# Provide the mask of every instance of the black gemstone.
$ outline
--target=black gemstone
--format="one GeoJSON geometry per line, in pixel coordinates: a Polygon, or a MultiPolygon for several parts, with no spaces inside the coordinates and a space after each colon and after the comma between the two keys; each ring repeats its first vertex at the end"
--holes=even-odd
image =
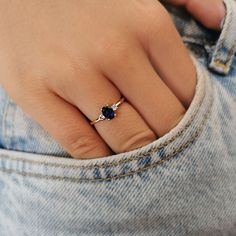
{"type": "Polygon", "coordinates": [[[102,114],[108,119],[113,119],[115,117],[115,113],[111,107],[106,106],[102,108],[102,114]]]}

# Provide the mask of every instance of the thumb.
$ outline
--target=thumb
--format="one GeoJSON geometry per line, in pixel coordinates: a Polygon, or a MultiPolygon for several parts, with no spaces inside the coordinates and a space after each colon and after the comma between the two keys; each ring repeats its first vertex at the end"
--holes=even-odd
{"type": "Polygon", "coordinates": [[[194,18],[204,25],[206,27],[210,29],[216,30],[220,30],[221,28],[221,22],[223,19],[226,13],[226,9],[223,0],[203,0],[205,1],[197,0],[165,0],[165,2],[171,3],[171,4],[179,6],[183,6],[188,10],[190,14],[192,14],[194,18]]]}
{"type": "Polygon", "coordinates": [[[206,27],[212,29],[216,30],[220,30],[221,28],[221,22],[223,19],[226,13],[226,9],[223,0],[207,0],[203,1],[195,0],[188,0],[186,5],[186,9],[200,22],[206,27]]]}

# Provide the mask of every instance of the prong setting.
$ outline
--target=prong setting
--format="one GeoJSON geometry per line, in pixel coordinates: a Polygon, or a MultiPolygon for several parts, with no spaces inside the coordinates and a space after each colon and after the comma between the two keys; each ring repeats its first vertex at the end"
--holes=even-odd
{"type": "Polygon", "coordinates": [[[100,114],[99,119],[100,120],[105,120],[107,118],[102,114],[100,114]]]}
{"type": "Polygon", "coordinates": [[[117,115],[115,111],[117,110],[119,106],[125,99],[123,96],[117,103],[110,105],[107,104],[101,108],[101,113],[96,120],[90,122],[91,126],[92,125],[100,121],[105,120],[111,120],[117,116],[115,115],[117,115]]]}
{"type": "Polygon", "coordinates": [[[117,104],[113,104],[111,107],[114,111],[118,109],[118,108],[117,104]]]}

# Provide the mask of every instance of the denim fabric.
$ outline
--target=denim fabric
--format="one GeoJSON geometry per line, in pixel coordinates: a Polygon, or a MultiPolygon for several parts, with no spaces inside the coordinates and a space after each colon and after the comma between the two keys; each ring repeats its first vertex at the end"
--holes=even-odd
{"type": "Polygon", "coordinates": [[[197,83],[195,95],[190,107],[179,124],[167,134],[155,141],[145,146],[132,151],[96,159],[86,160],[75,160],[44,130],[15,104],[1,88],[0,93],[0,227],[0,236],[23,236],[28,235],[41,236],[108,235],[154,235],[167,236],[210,235],[214,236],[223,235],[236,236],[236,59],[235,54],[236,46],[236,12],[235,8],[236,2],[232,0],[226,0],[227,10],[227,16],[221,34],[206,29],[194,21],[187,13],[168,6],[169,10],[180,33],[190,52],[197,69],[197,83]]]}

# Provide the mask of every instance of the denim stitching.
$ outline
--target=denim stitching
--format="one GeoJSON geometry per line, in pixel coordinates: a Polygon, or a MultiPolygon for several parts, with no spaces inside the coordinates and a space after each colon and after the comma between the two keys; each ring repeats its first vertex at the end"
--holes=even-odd
{"type": "MultiPolygon", "coordinates": [[[[179,130],[177,134],[173,136],[168,140],[161,144],[157,147],[152,147],[147,151],[141,153],[137,155],[136,154],[132,156],[118,161],[114,161],[109,163],[97,164],[93,164],[85,166],[76,166],[57,163],[49,163],[41,161],[28,160],[23,158],[18,158],[10,157],[6,156],[5,158],[12,160],[20,161],[24,161],[28,163],[41,165],[44,164],[48,166],[65,168],[69,167],[78,169],[79,168],[89,169],[98,168],[104,168],[112,166],[116,166],[120,164],[130,162],[134,160],[137,160],[152,153],[161,149],[165,147],[172,142],[183,135],[185,130],[189,127],[196,116],[199,110],[195,109],[193,113],[185,125],[181,130],[179,130]]],[[[204,91],[200,101],[196,104],[200,107],[203,102],[204,98],[206,95],[206,88],[204,85],[204,91]]],[[[212,86],[212,81],[209,79],[210,86],[212,86]]],[[[2,158],[4,158],[3,155],[2,158]]]]}
{"type": "MultiPolygon", "coordinates": [[[[127,173],[107,178],[104,178],[86,179],[69,177],[61,176],[46,175],[33,173],[29,173],[17,171],[16,170],[0,168],[1,173],[2,172],[9,173],[14,173],[19,175],[33,177],[41,179],[62,180],[69,180],[73,182],[90,181],[94,182],[95,181],[101,181],[105,180],[107,181],[124,177],[129,176],[133,174],[138,173],[157,166],[162,164],[170,160],[183,151],[199,137],[205,125],[206,125],[207,121],[210,116],[214,100],[212,95],[211,100],[209,105],[209,109],[204,115],[204,117],[201,124],[194,134],[193,134],[189,140],[178,148],[176,149],[164,159],[160,160],[159,160],[148,166],[138,169],[139,170],[130,171],[127,173]]],[[[160,149],[158,147],[156,150],[160,149]]],[[[80,167],[74,168],[77,169],[80,167]]],[[[152,149],[155,150],[155,148],[152,149]]]]}
{"type": "MultiPolygon", "coordinates": [[[[181,130],[174,136],[173,136],[168,140],[161,144],[160,146],[151,148],[147,151],[137,156],[132,156],[129,158],[113,162],[109,163],[104,163],[100,165],[98,164],[91,165],[85,166],[79,166],[75,167],[72,165],[64,165],[60,164],[43,162],[31,160],[27,160],[23,158],[18,158],[10,157],[6,156],[7,159],[18,161],[23,161],[29,163],[38,165],[45,164],[48,166],[55,167],[69,168],[67,167],[78,169],[78,168],[91,169],[95,167],[99,168],[103,168],[112,166],[116,166],[120,164],[126,163],[135,160],[137,160],[143,157],[159,150],[165,147],[169,144],[177,139],[177,138],[182,136],[184,132],[191,124],[197,114],[197,110],[194,111],[194,112],[187,123],[186,123],[185,127],[181,130]]],[[[201,104],[204,97],[203,95],[203,97],[200,104],[201,104]]]]}
{"type": "MultiPolygon", "coordinates": [[[[88,182],[103,181],[107,181],[111,180],[120,179],[124,177],[130,176],[136,173],[142,172],[149,169],[156,167],[172,159],[178,154],[182,152],[199,137],[209,117],[211,112],[206,112],[208,113],[205,113],[203,121],[201,125],[197,131],[193,134],[191,139],[190,139],[184,144],[179,148],[175,149],[173,153],[169,154],[165,159],[156,161],[156,162],[148,166],[138,169],[139,170],[130,171],[127,173],[107,178],[103,178],[87,179],[68,177],[62,176],[56,176],[39,174],[22,172],[10,169],[6,169],[0,168],[0,171],[3,172],[10,174],[13,173],[23,176],[33,177],[36,178],[41,179],[62,180],[67,180],[73,182],[79,182],[84,181],[88,182]]],[[[210,108],[211,107],[212,109],[213,100],[214,99],[212,99],[210,108]]]]}
{"type": "Polygon", "coordinates": [[[6,169],[0,168],[0,171],[11,174],[12,173],[13,173],[24,176],[33,177],[40,179],[62,180],[68,180],[72,182],[76,182],[87,181],[91,182],[100,181],[107,181],[112,180],[119,179],[123,177],[130,176],[136,173],[142,172],[149,169],[153,168],[166,162],[171,160],[173,158],[178,154],[182,152],[198,137],[203,129],[204,125],[207,120],[208,116],[208,114],[207,114],[202,126],[201,127],[192,137],[192,138],[178,149],[177,149],[171,154],[164,159],[156,162],[148,166],[138,169],[139,170],[130,171],[127,173],[107,178],[103,178],[89,179],[76,178],[61,176],[56,176],[39,174],[22,172],[10,169],[6,169]]]}

